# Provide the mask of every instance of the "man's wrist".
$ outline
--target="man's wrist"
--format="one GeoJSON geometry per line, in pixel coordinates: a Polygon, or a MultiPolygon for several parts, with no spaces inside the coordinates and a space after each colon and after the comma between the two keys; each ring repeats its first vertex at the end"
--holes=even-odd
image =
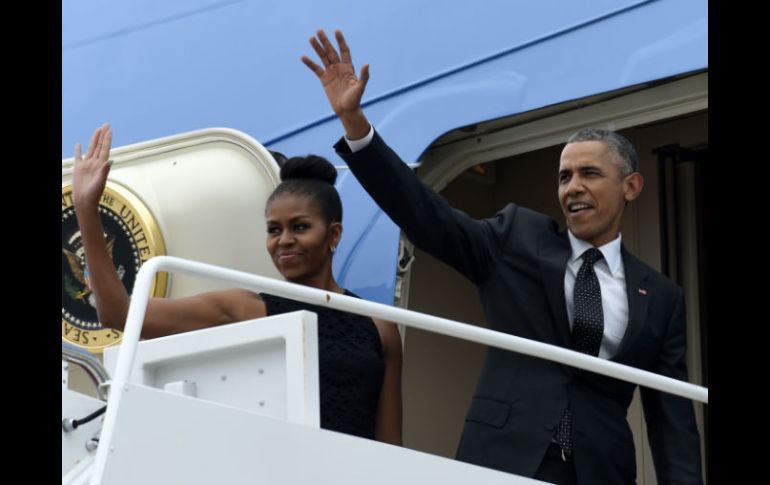
{"type": "Polygon", "coordinates": [[[342,123],[345,130],[345,135],[347,139],[352,141],[359,140],[365,137],[369,131],[370,125],[364,114],[362,109],[360,107],[354,111],[348,112],[338,113],[338,117],[342,123]]]}
{"type": "Polygon", "coordinates": [[[357,152],[363,149],[370,144],[374,134],[373,126],[367,122],[368,128],[368,132],[363,138],[352,140],[346,135],[344,137],[347,144],[350,149],[351,153],[357,152]]]}

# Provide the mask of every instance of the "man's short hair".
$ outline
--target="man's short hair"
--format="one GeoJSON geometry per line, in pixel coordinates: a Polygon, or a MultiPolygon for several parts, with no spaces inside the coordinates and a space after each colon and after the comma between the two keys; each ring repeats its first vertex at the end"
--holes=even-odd
{"type": "Polygon", "coordinates": [[[623,136],[613,131],[601,129],[589,128],[580,130],[574,134],[568,139],[567,144],[584,141],[600,141],[605,143],[621,166],[622,175],[625,176],[639,170],[639,161],[637,153],[632,144],[623,136]]]}

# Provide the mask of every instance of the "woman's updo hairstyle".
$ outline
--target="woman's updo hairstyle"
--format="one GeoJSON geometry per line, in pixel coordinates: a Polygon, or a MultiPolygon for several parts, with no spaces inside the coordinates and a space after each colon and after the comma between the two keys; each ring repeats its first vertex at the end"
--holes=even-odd
{"type": "Polygon", "coordinates": [[[342,222],[342,204],[338,193],[334,185],[337,175],[337,171],[329,161],[322,157],[314,155],[309,155],[305,157],[292,157],[281,164],[280,177],[282,181],[269,197],[267,203],[268,208],[275,198],[285,195],[300,195],[310,198],[320,209],[322,215],[328,224],[334,222],[342,222]]]}

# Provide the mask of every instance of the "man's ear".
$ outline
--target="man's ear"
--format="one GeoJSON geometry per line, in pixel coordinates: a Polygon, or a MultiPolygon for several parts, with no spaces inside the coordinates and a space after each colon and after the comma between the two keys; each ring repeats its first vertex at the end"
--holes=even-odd
{"type": "Polygon", "coordinates": [[[644,185],[644,179],[640,172],[633,172],[625,177],[623,181],[624,198],[626,202],[630,202],[638,197],[642,190],[644,185]]]}

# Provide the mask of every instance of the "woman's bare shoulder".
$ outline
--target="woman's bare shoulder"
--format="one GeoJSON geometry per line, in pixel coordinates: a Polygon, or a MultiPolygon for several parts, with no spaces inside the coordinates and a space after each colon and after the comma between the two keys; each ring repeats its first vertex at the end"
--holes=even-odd
{"type": "Polygon", "coordinates": [[[383,345],[383,349],[386,353],[390,349],[398,349],[399,353],[401,349],[401,336],[398,327],[395,323],[388,321],[375,318],[371,318],[374,322],[380,336],[381,341],[383,345]]]}

